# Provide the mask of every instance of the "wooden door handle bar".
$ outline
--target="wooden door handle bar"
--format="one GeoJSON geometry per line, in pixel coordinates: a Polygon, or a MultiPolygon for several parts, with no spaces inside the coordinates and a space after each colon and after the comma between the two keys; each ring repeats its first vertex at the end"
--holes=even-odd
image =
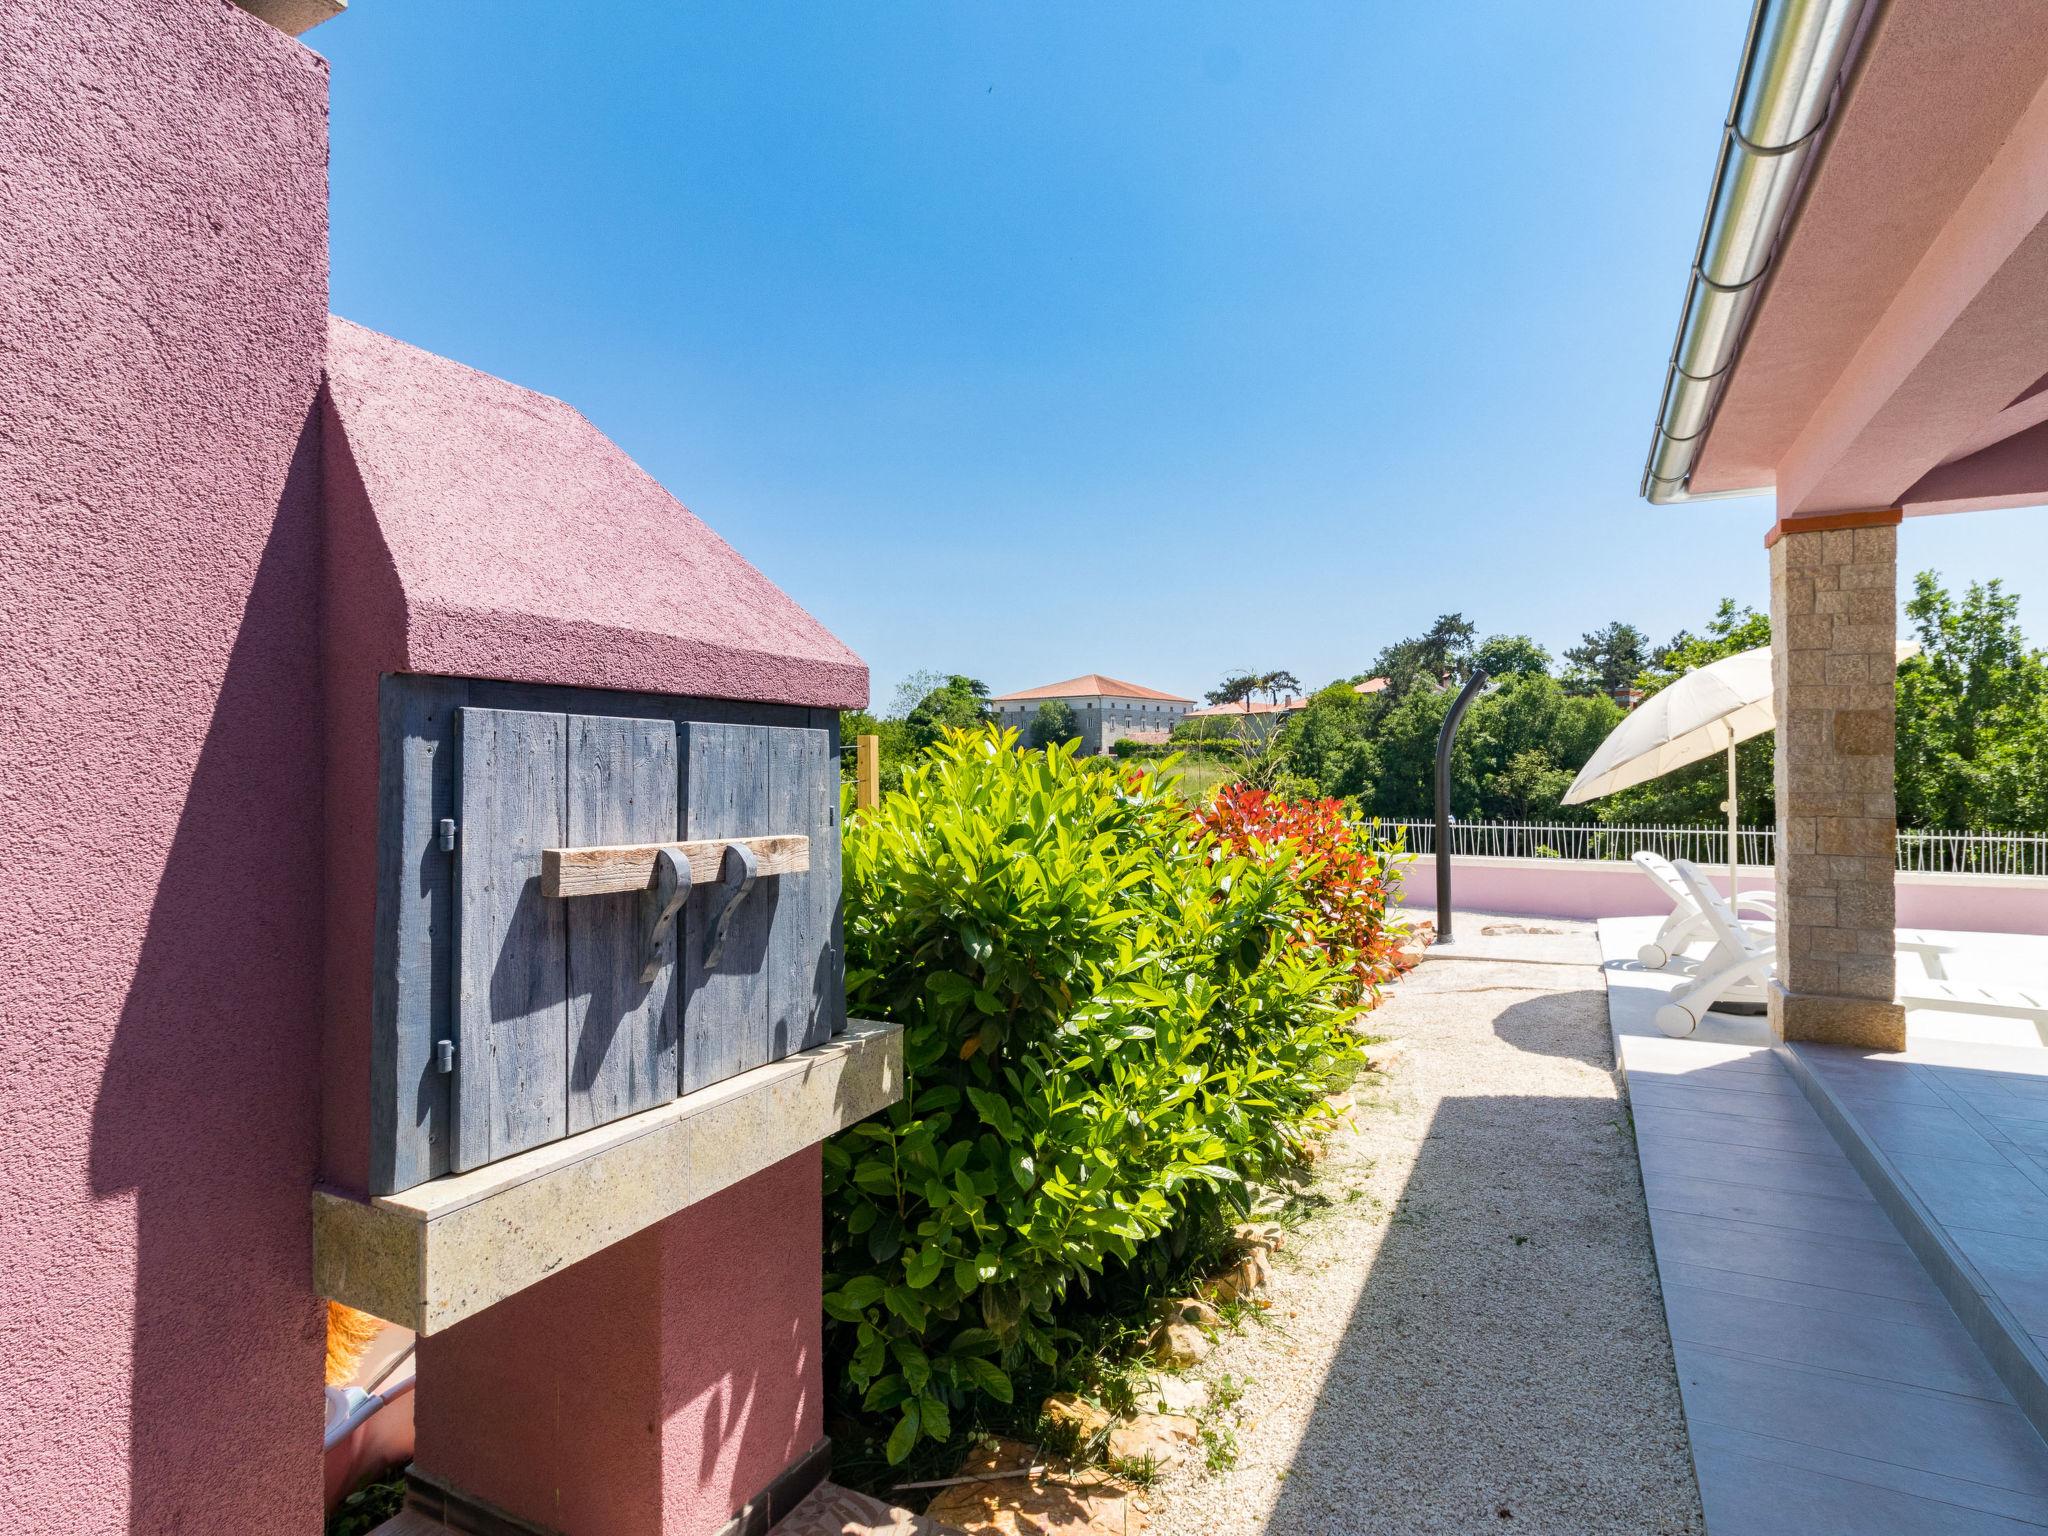
{"type": "Polygon", "coordinates": [[[624,845],[544,849],[542,855],[541,890],[546,897],[567,897],[646,890],[654,880],[657,855],[665,849],[688,862],[692,885],[712,885],[719,881],[725,848],[732,846],[744,847],[753,855],[757,877],[803,873],[809,870],[809,837],[805,835],[773,835],[767,836],[624,845]]]}

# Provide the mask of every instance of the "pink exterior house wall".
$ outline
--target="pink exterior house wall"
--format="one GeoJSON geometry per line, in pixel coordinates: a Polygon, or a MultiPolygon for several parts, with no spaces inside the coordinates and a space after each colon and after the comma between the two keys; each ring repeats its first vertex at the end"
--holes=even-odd
{"type": "Polygon", "coordinates": [[[317,1532],[320,1520],[322,1311],[310,1285],[307,1198],[317,1155],[321,924],[318,401],[326,321],[326,65],[303,47],[221,0],[0,5],[0,623],[0,840],[10,864],[0,892],[0,1334],[0,1527],[30,1536],[219,1531],[317,1532]]]}

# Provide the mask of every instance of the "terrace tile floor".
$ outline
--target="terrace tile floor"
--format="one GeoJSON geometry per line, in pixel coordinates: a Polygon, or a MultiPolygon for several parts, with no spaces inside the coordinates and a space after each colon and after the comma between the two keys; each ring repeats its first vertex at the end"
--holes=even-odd
{"type": "Polygon", "coordinates": [[[1899,1219],[1896,1195],[1883,1202],[1794,1075],[1802,1063],[1838,1090],[1926,1210],[2011,1293],[2012,1309],[2048,1327],[2048,1143],[2048,1053],[1930,1038],[1902,1058],[1805,1048],[1791,1062],[1773,1050],[1764,1020],[1712,1015],[1692,1039],[1669,1040],[1650,1021],[1676,977],[1641,970],[1632,957],[1655,921],[1623,918],[1601,923],[1611,1026],[1630,1097],[1656,1255],[1703,1506],[1713,1536],[1773,1536],[1777,1533],[1996,1533],[2048,1529],[2048,1447],[1955,1304],[1899,1219]]]}

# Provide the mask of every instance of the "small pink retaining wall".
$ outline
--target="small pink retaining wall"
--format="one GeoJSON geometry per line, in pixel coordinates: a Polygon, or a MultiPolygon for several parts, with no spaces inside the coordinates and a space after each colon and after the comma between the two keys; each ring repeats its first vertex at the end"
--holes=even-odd
{"type": "MultiPolygon", "coordinates": [[[[1453,897],[1456,910],[1591,920],[1603,917],[1665,914],[1670,903],[1646,875],[1628,862],[1490,858],[1453,857],[1453,897]]],[[[1904,873],[1897,877],[1897,923],[1903,927],[2048,935],[2048,880],[1904,873]]],[[[1426,907],[1434,902],[1434,860],[1424,857],[1409,867],[1406,899],[1411,906],[1426,907]]],[[[1743,889],[1770,889],[1772,877],[1768,868],[1745,868],[1741,873],[1743,889]]],[[[1725,895],[1727,883],[1724,869],[1713,881],[1725,895]]]]}
{"type": "Polygon", "coordinates": [[[0,775],[0,1013],[0,1526],[13,1533],[315,1532],[320,1528],[323,1314],[311,1286],[308,1199],[318,1147],[321,925],[318,406],[326,321],[326,65],[309,50],[222,0],[23,0],[0,12],[0,775]]]}

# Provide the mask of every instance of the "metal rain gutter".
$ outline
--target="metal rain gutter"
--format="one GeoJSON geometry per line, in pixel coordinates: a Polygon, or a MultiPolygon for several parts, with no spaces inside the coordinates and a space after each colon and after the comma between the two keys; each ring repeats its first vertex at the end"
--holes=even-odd
{"type": "Polygon", "coordinates": [[[1713,188],[1695,255],[1640,492],[1655,505],[1770,492],[1770,486],[1694,495],[1687,489],[1690,476],[1807,173],[1821,145],[1873,0],[1756,0],[1714,174],[1713,188]]]}

